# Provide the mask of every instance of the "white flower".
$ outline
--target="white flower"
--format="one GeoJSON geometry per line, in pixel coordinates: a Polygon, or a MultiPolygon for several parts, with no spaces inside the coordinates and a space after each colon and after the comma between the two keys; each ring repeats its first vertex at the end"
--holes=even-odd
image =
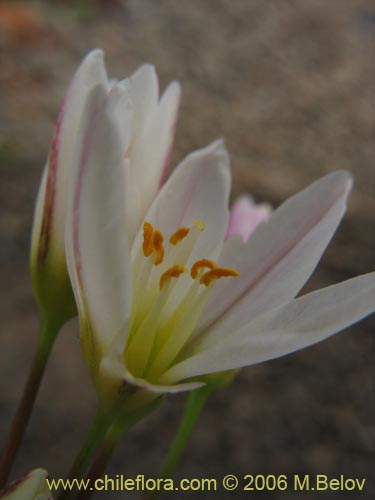
{"type": "MultiPolygon", "coordinates": [[[[99,88],[106,93],[110,92],[115,84],[113,80],[108,80],[101,50],[94,50],[87,55],[77,70],[69,86],[60,111],[48,159],[39,190],[34,219],[31,254],[31,267],[34,291],[41,309],[49,314],[61,316],[61,322],[74,315],[76,311],[66,267],[65,248],[64,241],[66,217],[66,208],[73,168],[76,163],[77,148],[76,143],[85,106],[92,91],[99,88]]],[[[180,88],[178,83],[172,81],[159,101],[158,80],[153,65],[146,64],[129,78],[124,80],[119,84],[128,88],[129,99],[118,102],[121,107],[117,111],[119,132],[123,137],[123,146],[122,155],[126,159],[127,171],[127,182],[121,187],[126,188],[128,233],[134,235],[146,211],[165,178],[172,146],[180,94],[180,88]]]]}
{"type": "Polygon", "coordinates": [[[237,235],[225,240],[229,222],[228,202],[230,187],[229,158],[223,143],[219,141],[188,156],[176,169],[155,198],[134,241],[127,232],[126,201],[124,194],[125,173],[121,162],[123,147],[116,123],[116,100],[125,98],[127,90],[118,88],[109,97],[98,91],[93,92],[87,107],[87,120],[81,131],[81,151],[66,230],[66,249],[69,271],[79,311],[83,347],[93,380],[102,401],[112,404],[127,383],[154,393],[174,392],[199,388],[206,374],[234,369],[282,356],[320,341],[358,321],[374,310],[375,274],[364,275],[295,299],[313,271],[343,216],[352,182],[349,174],[339,171],[326,176],[291,198],[274,212],[266,223],[260,223],[246,242],[237,235]]]}

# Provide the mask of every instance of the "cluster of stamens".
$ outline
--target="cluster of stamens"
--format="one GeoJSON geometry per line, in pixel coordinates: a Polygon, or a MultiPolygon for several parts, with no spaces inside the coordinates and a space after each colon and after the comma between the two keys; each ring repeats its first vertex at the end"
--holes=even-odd
{"type": "Polygon", "coordinates": [[[150,223],[146,221],[143,226],[143,242],[133,261],[133,293],[134,297],[128,339],[124,354],[129,369],[134,375],[156,382],[176,358],[192,337],[197,323],[212,289],[212,284],[217,280],[224,277],[236,277],[240,274],[232,269],[220,267],[212,260],[205,258],[196,261],[191,264],[193,252],[199,237],[205,227],[202,221],[194,221],[191,227],[181,227],[171,235],[165,247],[163,234],[150,223]],[[183,275],[188,276],[188,266],[192,282],[181,283],[177,286],[177,279],[183,275]]]}
{"type": "MultiPolygon", "coordinates": [[[[219,267],[214,261],[207,259],[202,259],[195,262],[192,266],[190,272],[191,279],[195,279],[199,277],[200,283],[208,287],[212,282],[220,278],[227,277],[236,277],[240,274],[235,270],[228,268],[219,267]],[[204,269],[209,269],[205,272],[203,272],[204,269]]],[[[153,258],[153,263],[156,267],[164,261],[165,251],[163,234],[152,226],[150,222],[144,222],[143,229],[143,243],[142,248],[144,256],[153,258]]],[[[159,282],[159,288],[162,289],[171,278],[177,278],[182,274],[187,272],[186,267],[182,264],[174,264],[165,271],[161,276],[159,282]]],[[[169,243],[174,246],[178,245],[182,240],[186,238],[190,231],[189,227],[181,227],[169,237],[169,243]]],[[[199,221],[202,231],[205,225],[199,221]]]]}

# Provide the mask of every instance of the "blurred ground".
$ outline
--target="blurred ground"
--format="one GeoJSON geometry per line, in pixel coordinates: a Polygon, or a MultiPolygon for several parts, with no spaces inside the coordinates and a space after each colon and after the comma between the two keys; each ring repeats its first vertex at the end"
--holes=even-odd
{"type": "MultiPolygon", "coordinates": [[[[371,0],[193,0],[183,3],[171,0],[83,1],[25,2],[21,7],[15,2],[0,2],[0,318],[1,324],[0,347],[0,437],[4,437],[22,387],[35,343],[38,321],[28,274],[29,238],[34,200],[58,108],[70,76],[83,55],[92,47],[103,46],[111,74],[124,77],[146,60],[156,64],[163,87],[171,78],[182,81],[183,95],[173,165],[190,151],[220,136],[224,137],[232,157],[234,192],[251,191],[258,201],[270,200],[274,206],[318,177],[339,167],[351,170],[356,181],[347,215],[308,288],[315,288],[373,269],[375,196],[374,95],[375,3],[371,0]]],[[[231,473],[240,476],[250,473],[346,475],[368,479],[364,493],[335,493],[336,498],[374,499],[375,487],[373,476],[375,468],[374,335],[372,317],[329,341],[299,354],[244,370],[229,389],[217,394],[206,408],[178,470],[181,477],[220,477],[231,473]]],[[[53,477],[64,473],[94,412],[95,398],[80,356],[77,326],[74,322],[66,327],[57,343],[16,468],[15,474],[36,465],[48,467],[53,477]]],[[[132,431],[117,452],[109,471],[134,476],[137,472],[155,477],[177,424],[184,396],[170,398],[160,411],[132,431]]],[[[247,498],[250,492],[187,493],[180,498],[247,498]]],[[[253,497],[286,500],[297,496],[291,491],[258,493],[253,497]]],[[[330,499],[334,494],[313,492],[300,495],[305,499],[330,499]]],[[[101,498],[122,498],[124,494],[109,493],[101,498]]]]}

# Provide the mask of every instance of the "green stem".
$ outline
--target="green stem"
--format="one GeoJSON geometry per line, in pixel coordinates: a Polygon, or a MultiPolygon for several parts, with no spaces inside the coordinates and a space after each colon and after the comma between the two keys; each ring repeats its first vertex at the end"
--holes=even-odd
{"type": "MultiPolygon", "coordinates": [[[[99,447],[99,452],[95,461],[86,478],[94,479],[100,476],[105,469],[113,453],[115,447],[124,432],[131,426],[142,418],[152,410],[158,402],[157,400],[148,403],[136,410],[128,410],[128,405],[129,401],[126,395],[115,407],[111,412],[104,412],[99,408],[81,449],[78,454],[71,468],[67,479],[71,480],[76,479],[82,479],[88,467],[99,447]]],[[[74,491],[63,490],[59,495],[58,500],[66,500],[71,499],[74,495],[74,491]]],[[[84,492],[82,491],[76,496],[81,499],[81,493],[84,498],[84,492]]],[[[91,492],[87,492],[89,498],[91,492]]]]}
{"type": "MultiPolygon", "coordinates": [[[[214,390],[214,386],[206,385],[200,389],[190,392],[180,423],[171,445],[167,456],[162,468],[160,476],[162,478],[170,478],[177,466],[200,414],[208,398],[214,390]]],[[[148,500],[155,500],[162,492],[156,490],[147,497],[148,500]]]]}
{"type": "MultiPolygon", "coordinates": [[[[84,441],[68,474],[67,479],[71,480],[76,479],[81,479],[86,471],[97,449],[100,445],[107,431],[113,420],[113,414],[105,413],[99,408],[84,441]]],[[[66,500],[74,495],[74,491],[62,490],[59,496],[59,500],[66,500]]]]}
{"type": "Polygon", "coordinates": [[[12,424],[9,436],[3,451],[0,462],[0,490],[4,487],[7,481],[28,423],[40,385],[42,379],[44,374],[51,350],[61,325],[56,325],[52,322],[43,319],[36,350],[25,388],[12,424]]]}
{"type": "MultiPolygon", "coordinates": [[[[116,437],[111,431],[111,429],[109,429],[106,436],[99,449],[95,459],[91,466],[87,475],[86,474],[86,479],[94,480],[101,477],[105,471],[110,460],[113,454],[115,448],[121,436],[116,437]]],[[[78,493],[76,500],[89,500],[94,492],[94,491],[89,489],[83,490],[82,488],[78,493]]]]}
{"type": "MultiPolygon", "coordinates": [[[[120,408],[107,432],[89,471],[85,478],[93,481],[101,477],[106,469],[109,462],[118,443],[121,439],[124,433],[131,427],[147,415],[159,404],[160,400],[155,399],[136,410],[130,411],[127,410],[126,406],[120,408]]],[[[84,490],[82,488],[77,495],[76,500],[86,500],[90,499],[95,490],[88,489],[84,490]]]]}
{"type": "Polygon", "coordinates": [[[204,406],[213,389],[207,385],[190,393],[185,407],[179,427],[176,433],[161,471],[161,478],[171,477],[180,459],[189,439],[193,429],[204,406]]]}

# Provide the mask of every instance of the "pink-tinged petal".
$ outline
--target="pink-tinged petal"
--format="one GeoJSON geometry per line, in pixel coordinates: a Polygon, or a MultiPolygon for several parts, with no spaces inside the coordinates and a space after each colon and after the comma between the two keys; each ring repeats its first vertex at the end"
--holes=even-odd
{"type": "MultiPolygon", "coordinates": [[[[161,231],[167,238],[179,228],[185,226],[191,226],[196,219],[204,222],[206,227],[199,237],[192,254],[192,260],[209,256],[223,240],[226,231],[228,219],[228,202],[230,187],[230,175],[228,154],[222,141],[216,141],[207,147],[190,154],[175,170],[158,194],[145,218],[148,221],[161,231]]],[[[141,227],[135,241],[132,255],[135,256],[143,241],[143,231],[141,227]]]]}
{"type": "Polygon", "coordinates": [[[69,206],[66,233],[66,251],[69,272],[79,311],[83,345],[90,368],[95,372],[101,356],[126,324],[131,304],[129,249],[127,239],[124,189],[125,175],[122,134],[119,126],[117,113],[128,96],[125,88],[116,85],[109,95],[98,85],[92,91],[87,102],[78,140],[77,156],[79,160],[77,173],[73,180],[72,195],[69,206]]]}
{"type": "Polygon", "coordinates": [[[270,206],[266,204],[255,204],[252,198],[246,195],[242,195],[236,199],[231,209],[229,222],[225,239],[229,239],[233,235],[237,234],[241,235],[243,242],[246,242],[257,226],[262,222],[267,222],[271,215],[272,210],[270,206]]]}
{"type": "Polygon", "coordinates": [[[51,241],[53,240],[52,251],[56,252],[59,260],[64,260],[64,234],[67,197],[67,184],[71,170],[71,166],[74,162],[75,146],[75,140],[77,136],[81,117],[88,94],[95,85],[100,84],[106,89],[108,84],[103,61],[103,54],[101,50],[94,50],[87,55],[78,68],[70,84],[62,105],[58,118],[49,156],[38,197],[33,230],[33,244],[37,246],[33,251],[38,265],[42,265],[51,251],[51,241]]]}
{"type": "MultiPolygon", "coordinates": [[[[39,265],[43,264],[48,246],[50,236],[41,236],[42,225],[46,224],[45,220],[48,216],[43,212],[46,205],[46,190],[48,174],[48,163],[43,171],[39,187],[35,206],[31,246],[31,261],[34,266],[36,266],[39,260],[39,265]],[[40,248],[43,247],[43,250],[40,248]]],[[[43,229],[43,233],[45,233],[47,229],[43,229]]],[[[50,222],[48,222],[49,226],[50,222]]]]}
{"type": "Polygon", "coordinates": [[[215,329],[223,334],[247,322],[264,311],[287,302],[295,297],[310,276],[333,235],[345,211],[347,198],[352,185],[351,178],[347,172],[338,171],[319,180],[303,191],[289,199],[273,213],[268,223],[259,225],[244,245],[237,236],[226,241],[219,261],[221,266],[235,268],[241,275],[234,280],[226,280],[216,285],[200,324],[200,332],[216,323],[215,329]]]}
{"type": "Polygon", "coordinates": [[[278,308],[269,311],[257,319],[243,326],[239,330],[227,332],[226,337],[219,340],[213,335],[198,341],[191,347],[194,354],[170,369],[160,381],[166,383],[179,381],[195,376],[243,367],[283,356],[319,342],[363,319],[375,311],[375,273],[369,273],[306,295],[278,308]]]}
{"type": "Polygon", "coordinates": [[[106,91],[107,87],[107,81],[103,61],[102,51],[97,50],[90,53],[81,64],[75,74],[66,94],[58,119],[47,164],[44,171],[37,199],[33,226],[30,264],[32,279],[33,290],[40,309],[44,315],[53,316],[54,320],[62,325],[70,318],[76,315],[76,308],[67,271],[64,244],[64,237],[68,191],[68,185],[72,172],[72,166],[76,163],[75,152],[75,144],[79,129],[81,116],[89,93],[94,86],[99,85],[106,91]]]}

